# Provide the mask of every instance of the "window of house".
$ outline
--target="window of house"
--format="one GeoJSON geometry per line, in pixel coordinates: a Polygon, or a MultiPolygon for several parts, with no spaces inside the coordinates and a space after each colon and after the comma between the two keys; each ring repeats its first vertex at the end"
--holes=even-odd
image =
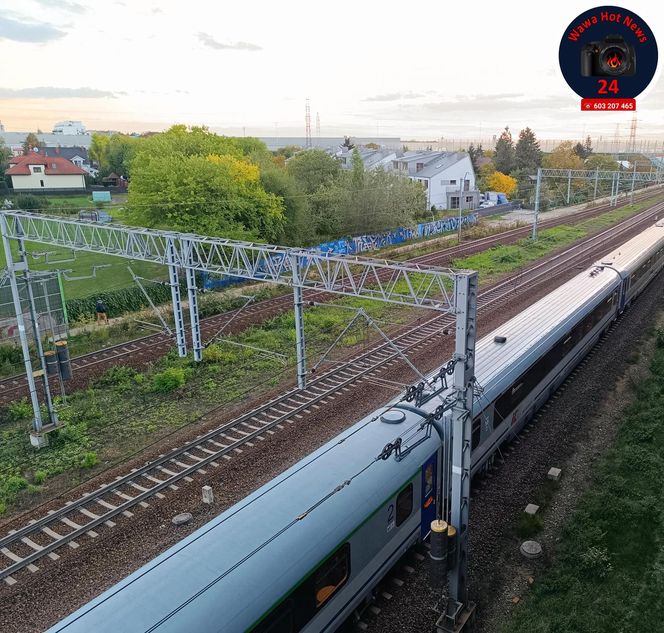
{"type": "Polygon", "coordinates": [[[345,584],[348,579],[350,570],[350,544],[345,543],[323,564],[315,574],[313,583],[316,608],[320,608],[345,584]]]}
{"type": "Polygon", "coordinates": [[[413,486],[411,482],[407,487],[402,490],[397,497],[396,506],[396,518],[395,522],[397,528],[411,515],[413,507],[413,486]]]}
{"type": "Polygon", "coordinates": [[[42,173],[42,167],[40,166],[33,166],[33,173],[42,173]]]}
{"type": "Polygon", "coordinates": [[[424,167],[424,164],[422,163],[416,163],[416,170],[417,172],[421,171],[424,167]]]}
{"type": "Polygon", "coordinates": [[[466,201],[468,203],[472,203],[473,201],[473,197],[471,196],[466,196],[465,202],[466,201]]]}
{"type": "Polygon", "coordinates": [[[40,186],[43,187],[44,187],[44,180],[40,180],[40,186]]]}
{"type": "Polygon", "coordinates": [[[459,207],[459,197],[457,196],[452,196],[450,199],[450,204],[452,209],[458,209],[459,207]]]}
{"type": "Polygon", "coordinates": [[[458,184],[457,183],[456,179],[452,179],[454,180],[449,180],[449,184],[454,185],[458,184]]]}
{"type": "Polygon", "coordinates": [[[465,181],[464,179],[464,191],[469,191],[470,181],[466,179],[465,181]]]}
{"type": "Polygon", "coordinates": [[[424,179],[421,179],[421,182],[423,182],[425,190],[426,189],[428,189],[428,180],[424,179]]]}

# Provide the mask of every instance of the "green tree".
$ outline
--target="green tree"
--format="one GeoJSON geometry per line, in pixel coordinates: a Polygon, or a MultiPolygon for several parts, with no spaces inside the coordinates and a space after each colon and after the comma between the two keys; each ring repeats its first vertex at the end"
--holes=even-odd
{"type": "Polygon", "coordinates": [[[515,163],[515,150],[511,133],[507,125],[501,134],[496,144],[494,162],[496,170],[507,175],[514,169],[515,163]]]}
{"type": "Polygon", "coordinates": [[[228,155],[188,156],[175,153],[152,156],[150,160],[140,161],[142,151],[137,153],[132,163],[132,178],[129,190],[128,202],[132,219],[142,225],[242,239],[277,241],[283,237],[284,214],[282,201],[276,196],[265,191],[259,181],[259,169],[245,160],[228,155]]]}
{"type": "Polygon", "coordinates": [[[612,156],[604,154],[594,154],[585,161],[585,168],[588,170],[596,170],[617,171],[619,170],[619,166],[616,160],[612,156]]]}
{"type": "Polygon", "coordinates": [[[590,157],[593,152],[592,141],[590,136],[588,135],[583,143],[577,143],[574,147],[575,152],[581,159],[585,160],[590,157]]]}
{"type": "Polygon", "coordinates": [[[137,149],[141,139],[122,134],[114,134],[109,139],[104,149],[106,156],[106,161],[109,172],[114,172],[119,175],[128,176],[131,161],[137,149]]]}
{"type": "Polygon", "coordinates": [[[528,126],[519,133],[519,139],[516,144],[515,151],[515,155],[514,168],[518,170],[525,170],[530,172],[534,172],[541,166],[542,158],[542,153],[539,143],[536,138],[535,134],[528,126]]]}
{"type": "Polygon", "coordinates": [[[6,145],[4,139],[0,137],[0,180],[1,182],[4,176],[4,172],[8,169],[9,165],[9,160],[12,155],[11,149],[6,145]]]}
{"type": "Polygon", "coordinates": [[[108,148],[110,141],[110,136],[94,133],[93,132],[91,139],[91,144],[89,150],[89,158],[97,164],[102,175],[107,175],[111,172],[108,157],[108,148]]]}
{"type": "Polygon", "coordinates": [[[31,132],[26,137],[23,143],[22,148],[23,155],[27,155],[35,149],[39,149],[44,147],[46,145],[41,141],[39,140],[36,134],[31,132]]]}
{"type": "Polygon", "coordinates": [[[292,157],[298,152],[302,150],[301,146],[295,145],[288,145],[284,147],[279,149],[275,153],[276,156],[282,156],[287,159],[292,157]]]}
{"type": "Polygon", "coordinates": [[[480,167],[479,159],[483,157],[483,151],[481,143],[476,147],[471,143],[467,151],[469,155],[474,169],[476,173],[479,171],[480,167]]]}
{"type": "Polygon", "coordinates": [[[584,169],[584,162],[576,153],[573,141],[564,141],[550,153],[544,157],[542,163],[544,167],[555,169],[566,169],[579,170],[584,169]]]}
{"type": "Polygon", "coordinates": [[[490,177],[496,170],[495,164],[491,161],[481,166],[477,174],[477,186],[480,191],[486,191],[490,190],[488,185],[488,181],[490,177]]]}
{"type": "Polygon", "coordinates": [[[360,190],[364,185],[364,179],[365,173],[364,164],[359,152],[356,147],[352,152],[352,174],[351,185],[354,190],[360,190]]]}
{"type": "Polygon", "coordinates": [[[313,149],[299,153],[288,161],[287,166],[288,173],[294,177],[302,191],[307,194],[311,194],[315,192],[323,185],[329,185],[337,178],[340,172],[340,166],[337,160],[330,156],[322,150],[318,149],[313,149]]]}

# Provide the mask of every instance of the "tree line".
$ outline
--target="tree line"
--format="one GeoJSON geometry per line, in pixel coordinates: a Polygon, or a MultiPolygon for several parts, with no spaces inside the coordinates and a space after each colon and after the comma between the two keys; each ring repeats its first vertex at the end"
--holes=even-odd
{"type": "MultiPolygon", "coordinates": [[[[493,150],[483,150],[481,145],[477,147],[471,144],[468,150],[475,169],[480,190],[492,190],[504,192],[509,196],[522,200],[527,205],[534,204],[535,184],[534,177],[539,167],[554,169],[589,170],[618,170],[621,166],[609,155],[595,153],[590,135],[583,142],[565,141],[559,144],[554,150],[547,154],[542,151],[534,131],[528,127],[521,130],[515,143],[508,125],[500,135],[493,150]]],[[[541,208],[567,203],[567,180],[563,179],[543,179],[541,193],[541,208]]],[[[595,195],[593,182],[573,181],[570,196],[570,202],[581,199],[589,194],[595,195]]],[[[606,184],[602,183],[598,188],[597,195],[605,195],[606,184]]]]}
{"type": "Polygon", "coordinates": [[[415,222],[425,215],[426,195],[420,184],[383,171],[365,172],[359,153],[354,150],[352,170],[343,170],[335,158],[318,149],[306,150],[290,146],[273,153],[258,139],[247,137],[227,137],[212,133],[207,128],[176,125],[165,132],[137,138],[118,134],[110,136],[93,135],[89,156],[100,166],[103,175],[112,171],[129,178],[128,205],[131,220],[144,226],[224,236],[236,239],[275,242],[296,245],[309,245],[346,236],[389,229],[415,222]]]}

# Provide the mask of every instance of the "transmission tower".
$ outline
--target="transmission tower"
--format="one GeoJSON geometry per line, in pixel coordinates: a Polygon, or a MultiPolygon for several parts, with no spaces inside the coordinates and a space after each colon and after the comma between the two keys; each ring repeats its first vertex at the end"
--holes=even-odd
{"type": "Polygon", "coordinates": [[[310,101],[307,96],[305,103],[305,148],[312,148],[311,123],[310,101]]]}
{"type": "Polygon", "coordinates": [[[637,120],[636,113],[634,113],[633,116],[630,127],[629,145],[631,153],[634,153],[636,148],[636,142],[637,120]]]}
{"type": "Polygon", "coordinates": [[[316,114],[316,134],[317,138],[320,138],[321,133],[320,124],[320,117],[318,111],[316,114]]]}

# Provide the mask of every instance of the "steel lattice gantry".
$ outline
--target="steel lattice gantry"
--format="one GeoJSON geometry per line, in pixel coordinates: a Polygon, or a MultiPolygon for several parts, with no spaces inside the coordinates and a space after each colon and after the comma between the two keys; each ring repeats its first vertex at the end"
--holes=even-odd
{"type": "MultiPolygon", "coordinates": [[[[454,381],[453,386],[457,394],[452,412],[452,515],[461,535],[457,566],[450,571],[450,598],[455,610],[447,617],[453,623],[466,601],[465,577],[470,475],[470,445],[476,329],[477,272],[325,253],[309,250],[118,225],[106,225],[10,210],[0,212],[0,230],[8,261],[8,273],[14,290],[17,286],[17,271],[29,275],[25,247],[26,241],[162,264],[168,267],[175,321],[177,347],[181,356],[186,356],[186,343],[179,284],[180,269],[184,271],[188,293],[192,344],[195,360],[203,356],[197,303],[196,272],[206,272],[289,286],[294,292],[298,385],[304,387],[306,375],[303,318],[304,290],[323,292],[408,306],[426,308],[454,315],[456,320],[456,341],[454,381]],[[18,240],[20,261],[14,262],[9,240],[18,240]]],[[[36,392],[26,336],[22,340],[27,376],[34,404],[36,392]]],[[[41,422],[37,405],[34,426],[35,433],[41,433],[41,422]]]]}

